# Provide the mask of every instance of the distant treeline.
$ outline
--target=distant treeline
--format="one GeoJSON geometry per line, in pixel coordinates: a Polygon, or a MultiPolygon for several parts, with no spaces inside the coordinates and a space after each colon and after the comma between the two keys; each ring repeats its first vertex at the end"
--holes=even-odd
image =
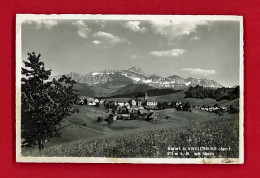
{"type": "Polygon", "coordinates": [[[226,99],[227,100],[233,100],[239,98],[239,86],[238,86],[234,88],[226,88],[224,87],[216,89],[210,88],[205,88],[201,86],[197,85],[196,87],[191,87],[185,92],[186,96],[184,97],[189,98],[202,98],[200,99],[209,98],[215,99],[218,101],[226,99]]]}
{"type": "MultiPolygon", "coordinates": [[[[158,96],[168,94],[175,93],[180,91],[182,90],[166,89],[149,89],[151,90],[147,90],[146,92],[148,96],[158,96]]],[[[140,97],[144,97],[145,95],[145,93],[143,92],[137,92],[133,93],[119,95],[115,95],[107,97],[102,97],[102,99],[115,98],[123,98],[140,97]]]]}

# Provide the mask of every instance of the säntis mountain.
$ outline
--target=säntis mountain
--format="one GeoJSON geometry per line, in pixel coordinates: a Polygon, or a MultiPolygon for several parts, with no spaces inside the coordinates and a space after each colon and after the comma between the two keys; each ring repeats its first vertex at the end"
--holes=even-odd
{"type": "Polygon", "coordinates": [[[79,73],[70,73],[66,75],[69,76],[73,79],[80,83],[84,83],[93,86],[109,89],[111,89],[111,91],[115,91],[127,85],[132,83],[137,84],[145,84],[152,87],[157,88],[163,88],[184,89],[188,87],[199,85],[204,87],[217,88],[222,87],[221,85],[213,80],[203,79],[199,79],[190,77],[186,79],[176,75],[173,75],[166,78],[161,77],[155,74],[151,75],[145,74],[139,67],[133,67],[127,70],[106,70],[98,72],[93,72],[84,75],[79,73]]]}

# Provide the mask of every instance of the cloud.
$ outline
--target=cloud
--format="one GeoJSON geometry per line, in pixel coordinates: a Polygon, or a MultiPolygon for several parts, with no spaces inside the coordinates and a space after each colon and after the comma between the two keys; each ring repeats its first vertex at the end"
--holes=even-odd
{"type": "Polygon", "coordinates": [[[127,42],[125,39],[118,36],[116,36],[112,34],[106,32],[98,31],[100,32],[95,32],[97,33],[93,34],[93,36],[98,38],[102,40],[105,43],[113,45],[114,44],[118,43],[122,43],[127,42]]]}
{"type": "Polygon", "coordinates": [[[98,44],[102,43],[101,42],[97,40],[95,40],[91,43],[98,44]]]}
{"type": "Polygon", "coordinates": [[[195,36],[190,39],[192,40],[197,40],[201,39],[197,36],[195,36]]]}
{"type": "Polygon", "coordinates": [[[131,55],[132,60],[133,59],[135,59],[139,56],[135,55],[131,55]]]}
{"type": "Polygon", "coordinates": [[[157,57],[177,57],[185,53],[185,50],[183,49],[171,49],[173,50],[163,51],[151,51],[150,54],[157,57]]]}
{"type": "Polygon", "coordinates": [[[206,21],[192,21],[168,20],[151,20],[150,23],[155,34],[160,34],[167,37],[171,40],[174,39],[179,38],[185,35],[189,35],[191,33],[196,31],[197,26],[202,25],[206,25],[209,23],[206,21]]]}
{"type": "Polygon", "coordinates": [[[144,27],[140,27],[140,21],[129,21],[122,26],[131,30],[131,31],[145,33],[147,30],[148,29],[144,27]]]}
{"type": "Polygon", "coordinates": [[[99,19],[101,20],[96,20],[96,24],[100,25],[102,29],[106,26],[104,25],[106,25],[105,20],[103,20],[99,19]]]}
{"type": "Polygon", "coordinates": [[[87,38],[92,30],[89,28],[88,27],[86,23],[84,21],[80,20],[78,21],[72,23],[72,24],[77,27],[78,30],[77,31],[78,35],[83,38],[87,38]]]}
{"type": "Polygon", "coordinates": [[[184,68],[180,70],[185,71],[186,71],[190,73],[191,74],[204,75],[204,76],[208,75],[212,75],[217,73],[216,72],[215,70],[210,70],[200,69],[188,68],[184,68]]]}
{"type": "Polygon", "coordinates": [[[50,30],[52,27],[57,26],[58,22],[57,24],[57,21],[53,20],[42,20],[42,26],[50,30]]]}
{"type": "Polygon", "coordinates": [[[55,20],[25,20],[24,23],[26,23],[30,25],[34,24],[36,29],[47,28],[45,29],[51,30],[53,27],[58,25],[58,22],[55,20]]]}

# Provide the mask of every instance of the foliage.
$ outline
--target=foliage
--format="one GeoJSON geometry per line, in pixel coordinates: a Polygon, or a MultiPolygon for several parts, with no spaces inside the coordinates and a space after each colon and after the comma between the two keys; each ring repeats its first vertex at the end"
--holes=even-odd
{"type": "Polygon", "coordinates": [[[238,113],[239,111],[239,106],[235,106],[231,105],[230,104],[228,112],[231,114],[238,113]]]}
{"type": "Polygon", "coordinates": [[[210,98],[215,99],[218,101],[225,99],[229,100],[233,100],[239,98],[239,86],[238,86],[234,88],[226,88],[224,87],[216,89],[209,88],[205,88],[201,86],[197,85],[196,87],[190,87],[185,94],[186,94],[185,98],[210,98]]]}
{"type": "Polygon", "coordinates": [[[43,149],[43,142],[55,136],[59,136],[59,131],[58,127],[57,127],[62,120],[71,113],[71,106],[74,102],[77,95],[72,86],[76,83],[70,77],[63,76],[57,80],[47,81],[51,74],[51,70],[46,70],[44,63],[40,59],[40,53],[37,57],[34,52],[32,53],[28,53],[28,57],[26,61],[24,61],[25,67],[26,68],[22,68],[22,94],[21,125],[21,129],[22,145],[28,147],[33,147],[38,144],[39,150],[43,149]]]}

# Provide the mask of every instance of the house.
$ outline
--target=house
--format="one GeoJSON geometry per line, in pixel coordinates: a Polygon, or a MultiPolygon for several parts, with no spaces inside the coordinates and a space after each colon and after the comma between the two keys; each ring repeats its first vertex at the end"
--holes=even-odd
{"type": "Polygon", "coordinates": [[[183,103],[180,102],[176,102],[176,105],[177,107],[183,103]]]}
{"type": "Polygon", "coordinates": [[[86,97],[84,96],[79,96],[76,101],[76,104],[81,105],[83,105],[85,102],[86,97]]]}
{"type": "Polygon", "coordinates": [[[102,105],[104,104],[104,100],[101,99],[99,102],[101,106],[102,105]]]}
{"type": "Polygon", "coordinates": [[[221,109],[226,112],[228,109],[226,106],[222,106],[221,109]]]}
{"type": "Polygon", "coordinates": [[[130,106],[130,104],[128,103],[124,103],[125,108],[126,107],[130,106]]]}
{"type": "Polygon", "coordinates": [[[150,107],[155,107],[159,104],[158,103],[155,98],[147,98],[147,99],[144,103],[145,106],[150,107]]]}
{"type": "Polygon", "coordinates": [[[118,105],[122,107],[125,106],[125,103],[122,102],[118,102],[118,105]]]}
{"type": "Polygon", "coordinates": [[[89,98],[91,97],[88,98],[85,100],[87,105],[94,106],[96,105],[95,99],[93,98],[89,98]]]}
{"type": "Polygon", "coordinates": [[[130,114],[122,114],[121,116],[123,120],[130,120],[130,114]]]}
{"type": "Polygon", "coordinates": [[[137,106],[139,107],[142,106],[142,100],[141,99],[137,99],[136,102],[137,102],[136,105],[137,106]]]}
{"type": "Polygon", "coordinates": [[[134,99],[130,99],[129,103],[130,103],[131,106],[136,106],[137,105],[137,101],[134,99]]]}
{"type": "Polygon", "coordinates": [[[151,101],[147,101],[147,106],[153,106],[153,107],[157,106],[158,102],[151,101]]]}

